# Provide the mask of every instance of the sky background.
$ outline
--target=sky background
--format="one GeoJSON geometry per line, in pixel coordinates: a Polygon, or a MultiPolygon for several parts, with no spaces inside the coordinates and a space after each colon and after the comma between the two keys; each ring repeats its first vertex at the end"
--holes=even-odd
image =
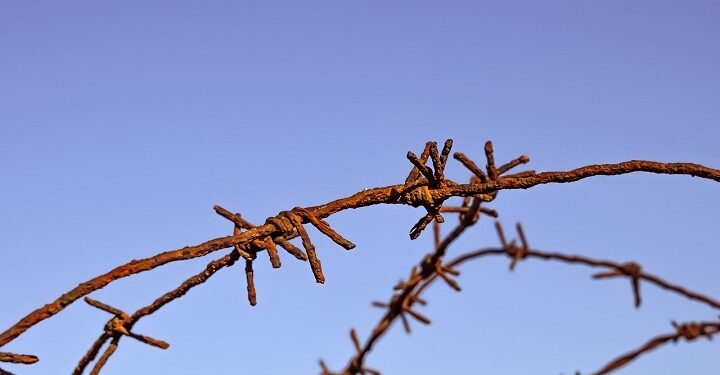
{"type": "MultiPolygon", "coordinates": [[[[26,314],[82,282],[128,261],[230,234],[232,226],[211,210],[217,203],[257,223],[287,208],[320,204],[371,187],[402,183],[411,166],[404,156],[409,149],[419,153],[427,140],[455,139],[455,148],[482,164],[482,143],[493,139],[499,164],[526,153],[535,171],[564,170],[583,165],[636,159],[695,162],[718,168],[720,127],[720,1],[419,1],[107,2],[79,1],[75,3],[6,1],[0,7],[0,328],[5,329],[26,314]]],[[[381,315],[369,302],[389,298],[392,286],[431,249],[431,232],[412,242],[407,233],[423,210],[389,205],[338,213],[327,220],[358,247],[349,253],[310,229],[327,277],[326,285],[316,285],[308,266],[283,255],[283,268],[274,271],[264,256],[255,264],[258,307],[247,305],[243,267],[224,268],[211,280],[136,325],[137,332],[171,342],[167,352],[124,338],[104,374],[317,374],[319,357],[338,370],[353,354],[349,328],[366,337],[381,315]]],[[[440,283],[427,292],[428,306],[420,310],[434,321],[430,327],[417,326],[410,337],[398,325],[375,347],[366,364],[387,374],[567,374],[597,370],[611,359],[670,329],[669,320],[716,320],[717,311],[643,285],[643,308],[634,310],[628,280],[592,281],[589,268],[527,261],[509,274],[506,259],[487,259],[463,265],[460,295],[440,283]]],[[[719,296],[717,234],[720,185],[691,177],[639,174],[502,192],[493,204],[506,228],[521,220],[533,247],[642,264],[647,271],[713,296],[719,296]]],[[[2,348],[6,351],[39,355],[42,361],[32,366],[3,365],[17,374],[69,373],[101,330],[109,316],[79,301],[2,348]]],[[[91,296],[131,313],[194,274],[227,249],[197,260],[171,264],[112,284],[91,296]]],[[[617,374],[717,373],[718,343],[699,341],[667,346],[637,360],[617,374]]],[[[486,217],[449,251],[451,256],[499,243],[486,217]]],[[[470,175],[453,160],[448,165],[449,178],[464,182],[470,175]]]]}

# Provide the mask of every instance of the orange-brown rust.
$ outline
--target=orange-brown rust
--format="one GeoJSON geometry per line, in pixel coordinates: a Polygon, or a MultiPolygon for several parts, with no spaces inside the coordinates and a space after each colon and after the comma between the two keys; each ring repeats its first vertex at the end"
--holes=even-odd
{"type": "MultiPolygon", "coordinates": [[[[419,296],[437,279],[450,280],[448,273],[457,276],[456,266],[471,260],[498,255],[510,256],[514,261],[533,258],[582,265],[609,270],[605,274],[615,276],[626,276],[633,280],[644,281],[714,308],[720,309],[720,302],[698,293],[676,286],[653,275],[644,273],[639,265],[632,263],[619,263],[560,253],[544,252],[530,248],[522,228],[518,223],[517,229],[521,247],[515,246],[516,240],[508,242],[499,223],[496,223],[497,234],[502,246],[498,248],[488,248],[464,254],[442,265],[438,262],[432,270],[424,266],[440,258],[436,256],[447,247],[451,241],[447,238],[420,262],[420,272],[416,271],[418,267],[413,265],[409,278],[398,283],[397,290],[388,303],[374,301],[372,305],[386,310],[385,314],[376,325],[366,343],[348,362],[344,370],[336,373],[324,368],[323,375],[353,375],[361,373],[360,369],[364,368],[365,359],[377,341],[385,335],[393,321],[399,318],[406,332],[410,334],[410,326],[406,314],[425,324],[431,323],[428,318],[411,309],[413,303],[422,301],[419,296]],[[523,256],[516,259],[516,251],[523,251],[523,256]]],[[[674,342],[682,338],[690,342],[699,337],[705,337],[709,339],[720,331],[720,322],[709,322],[678,324],[673,322],[676,333],[656,337],[644,345],[610,362],[593,375],[607,374],[619,368],[640,356],[670,341],[674,342]]],[[[459,286],[452,281],[447,285],[458,291],[459,286]]],[[[460,225],[452,231],[466,229],[460,225]]],[[[633,291],[639,299],[639,288],[633,291]]],[[[353,337],[353,344],[358,341],[353,337]]]]}
{"type": "MultiPolygon", "coordinates": [[[[495,166],[492,143],[485,143],[486,172],[481,171],[474,162],[459,152],[453,156],[474,173],[474,177],[469,184],[458,184],[446,178],[444,169],[453,141],[448,140],[439,154],[436,142],[428,142],[419,158],[409,151],[408,158],[414,165],[404,184],[367,189],[350,196],[321,205],[282,212],[262,225],[256,226],[218,206],[214,208],[220,215],[235,223],[234,235],[212,239],[198,245],[163,252],[148,258],[131,261],[79,285],[48,304],[34,310],[0,335],[0,347],[4,346],[36,324],[56,314],[75,301],[121,278],[147,271],[171,262],[201,257],[223,248],[236,247],[236,251],[210,263],[204,272],[187,280],[180,286],[137,312],[128,323],[130,327],[139,319],[186,293],[189,288],[202,283],[219,269],[231,265],[241,256],[251,261],[257,252],[267,249],[274,267],[280,265],[275,245],[276,243],[301,260],[308,259],[317,282],[324,283],[324,278],[320,262],[303,224],[310,222],[323,233],[345,248],[355,247],[334,231],[322,219],[342,210],[380,204],[402,204],[425,207],[427,213],[410,232],[414,239],[433,220],[438,224],[444,220],[440,212],[460,212],[460,224],[441,241],[436,239],[434,252],[423,260],[420,271],[403,284],[400,293],[388,306],[388,312],[364,348],[368,352],[376,339],[389,327],[389,322],[400,316],[402,320],[408,314],[422,321],[428,320],[409,308],[418,298],[412,291],[439,276],[455,289],[460,287],[445,273],[452,264],[440,265],[447,246],[478,220],[480,213],[497,216],[496,212],[480,206],[481,202],[493,201],[500,190],[527,189],[541,184],[574,182],[589,177],[603,175],[617,175],[635,172],[690,175],[720,182],[720,171],[693,163],[667,163],[635,160],[614,164],[591,165],[569,171],[536,173],[529,171],[508,175],[503,174],[530,159],[524,155],[498,167],[495,166]],[[465,197],[461,207],[447,209],[441,205],[450,197],[465,197]],[[296,236],[300,236],[307,255],[287,241],[296,236]],[[426,166],[428,159],[432,160],[433,170],[426,166]],[[286,220],[294,230],[288,230],[286,220]]],[[[717,308],[720,304],[710,298],[666,282],[654,276],[609,262],[589,260],[581,257],[530,251],[525,243],[520,247],[504,243],[500,253],[513,256],[511,268],[522,259],[531,257],[606,267],[621,275],[630,276],[638,307],[640,302],[639,281],[645,281],[717,308]]],[[[112,338],[112,342],[98,362],[105,362],[117,346],[119,337],[104,337],[103,343],[112,338]]],[[[85,356],[95,358],[100,348],[93,346],[85,356]]],[[[362,369],[363,353],[355,362],[353,369],[362,369]]],[[[9,353],[0,353],[0,360],[11,358],[9,353]]],[[[252,295],[248,284],[249,297],[254,303],[254,285],[252,295]]],[[[145,340],[161,346],[159,342],[145,340]]]]}

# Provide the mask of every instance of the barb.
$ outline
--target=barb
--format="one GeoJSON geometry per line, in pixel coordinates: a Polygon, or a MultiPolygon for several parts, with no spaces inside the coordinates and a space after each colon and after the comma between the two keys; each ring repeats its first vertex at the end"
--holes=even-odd
{"type": "Polygon", "coordinates": [[[457,152],[453,155],[456,160],[458,160],[475,175],[481,183],[486,183],[490,181],[487,175],[481,170],[477,166],[473,161],[468,158],[462,153],[457,152]]]}
{"type": "MultiPolygon", "coordinates": [[[[434,142],[427,142],[423,151],[419,159],[418,160],[420,164],[424,165],[429,157],[430,149],[434,142]]],[[[405,185],[406,185],[418,179],[420,172],[415,166],[410,172],[407,177],[405,181],[405,185]]]]}
{"type": "Polygon", "coordinates": [[[453,141],[452,139],[447,139],[444,144],[442,151],[438,159],[433,158],[433,162],[435,173],[435,178],[441,186],[446,184],[444,173],[448,157],[452,147],[453,141]]]}
{"type": "MultiPolygon", "coordinates": [[[[310,260],[310,265],[317,282],[324,283],[324,278],[320,261],[317,257],[315,250],[303,225],[303,219],[311,223],[322,233],[347,250],[353,249],[355,245],[341,236],[331,228],[328,223],[318,218],[306,209],[296,206],[292,211],[284,211],[277,215],[266,220],[267,224],[274,225],[281,234],[273,237],[269,235],[260,240],[254,240],[242,245],[235,245],[236,250],[246,261],[245,268],[247,287],[248,300],[251,306],[255,306],[257,302],[257,296],[254,281],[254,271],[252,263],[256,258],[258,251],[266,250],[273,268],[279,268],[281,264],[276,248],[276,243],[298,259],[302,261],[310,260]],[[303,245],[307,251],[307,255],[288,241],[298,236],[302,238],[303,245]]],[[[251,230],[257,226],[243,219],[240,214],[233,214],[227,210],[217,205],[213,207],[217,213],[235,223],[234,236],[241,234],[241,229],[251,230]]]]}
{"type": "Polygon", "coordinates": [[[169,344],[161,340],[154,339],[150,337],[134,333],[130,331],[132,327],[132,320],[131,316],[125,313],[120,310],[91,299],[89,297],[85,297],[85,301],[92,306],[116,315],[106,323],[105,332],[110,336],[114,337],[120,335],[124,335],[135,339],[146,344],[163,349],[167,349],[169,344]]]}
{"type": "Polygon", "coordinates": [[[439,213],[446,198],[440,199],[433,198],[430,190],[454,184],[446,180],[444,175],[444,171],[448,156],[452,147],[452,140],[448,139],[445,143],[441,154],[438,153],[437,144],[434,142],[428,142],[422,155],[428,154],[431,158],[434,170],[432,170],[425,165],[427,157],[422,160],[417,158],[410,150],[406,156],[414,166],[403,188],[399,198],[405,202],[415,207],[422,205],[427,212],[410,230],[410,239],[417,239],[422,232],[433,220],[438,224],[444,222],[444,217],[439,213]],[[423,183],[422,186],[411,187],[416,184],[419,180],[410,178],[415,171],[419,171],[425,178],[427,184],[423,183]]]}
{"type": "Polygon", "coordinates": [[[105,325],[103,334],[94,342],[73,371],[73,375],[78,375],[83,373],[85,369],[95,358],[104,344],[111,338],[110,344],[96,362],[90,374],[98,374],[110,357],[116,350],[121,336],[127,336],[144,343],[162,349],[166,349],[170,346],[167,342],[143,335],[132,332],[131,330],[137,319],[119,309],[88,297],[83,298],[87,304],[100,310],[104,311],[114,316],[105,325]]]}
{"type": "Polygon", "coordinates": [[[252,262],[252,260],[246,260],[245,269],[247,288],[247,294],[248,300],[251,306],[255,306],[257,303],[257,296],[255,288],[254,279],[254,272],[252,262]]]}
{"type": "Polygon", "coordinates": [[[491,181],[496,180],[499,174],[495,166],[494,157],[493,152],[494,154],[492,143],[490,140],[485,143],[484,149],[487,161],[486,168],[487,174],[491,181]]]}
{"type": "Polygon", "coordinates": [[[501,175],[505,173],[511,169],[519,165],[528,163],[530,160],[528,156],[526,155],[521,155],[521,156],[497,168],[497,172],[500,176],[501,175]]]}
{"type": "Polygon", "coordinates": [[[311,242],[308,234],[303,227],[301,218],[297,215],[289,211],[285,211],[283,214],[286,218],[290,219],[295,228],[301,237],[303,246],[307,254],[311,269],[317,283],[325,283],[325,278],[322,269],[321,263],[317,256],[314,245],[311,242]]]}
{"type": "MultiPolygon", "coordinates": [[[[408,159],[414,166],[429,182],[431,186],[437,186],[438,182],[435,177],[431,169],[424,165],[418,158],[415,154],[408,150],[407,157],[408,159]]],[[[437,154],[436,144],[432,143],[431,150],[434,150],[437,154]]]]}
{"type": "Polygon", "coordinates": [[[34,363],[38,361],[38,357],[33,355],[21,354],[17,354],[5,352],[0,352],[0,362],[14,363],[25,364],[30,364],[34,363]]]}
{"type": "Polygon", "coordinates": [[[632,291],[633,291],[635,307],[639,308],[641,304],[640,288],[639,279],[641,272],[641,267],[637,263],[629,262],[628,263],[622,264],[619,270],[618,269],[593,275],[593,279],[599,279],[610,278],[620,276],[627,276],[631,279],[632,291]]]}
{"type": "MultiPolygon", "coordinates": [[[[436,142],[428,142],[423,155],[427,152],[433,162],[434,171],[424,165],[425,160],[417,158],[412,152],[408,152],[408,158],[414,166],[404,186],[396,195],[401,202],[417,207],[422,205],[428,212],[411,228],[410,235],[411,240],[418,238],[424,229],[434,220],[436,224],[444,223],[444,219],[440,212],[461,212],[465,214],[471,209],[475,215],[461,215],[461,220],[469,220],[468,224],[477,218],[477,210],[480,202],[489,202],[497,198],[497,191],[467,195],[461,207],[453,207],[447,211],[443,206],[444,201],[453,195],[439,195],[435,193],[442,189],[461,186],[454,182],[447,180],[444,175],[447,159],[452,147],[452,140],[447,140],[444,145],[442,153],[438,154],[436,142]],[[425,181],[417,179],[411,179],[415,170],[425,176],[425,181]],[[470,207],[470,197],[475,198],[474,207],[470,207]],[[423,181],[422,185],[412,186],[419,181],[423,181]]],[[[474,162],[461,153],[455,153],[454,157],[473,172],[475,178],[471,178],[469,186],[496,181],[500,173],[495,167],[492,143],[488,141],[485,145],[485,151],[487,162],[487,175],[478,168],[474,162]]],[[[506,172],[515,166],[529,161],[528,156],[522,156],[501,166],[502,172],[506,172]]],[[[496,217],[496,211],[480,211],[496,217]]]]}
{"type": "Polygon", "coordinates": [[[354,244],[341,236],[331,228],[329,224],[322,220],[318,218],[305,209],[300,207],[295,207],[292,211],[298,214],[304,219],[308,221],[316,227],[319,231],[327,236],[336,243],[344,248],[348,250],[355,248],[355,244],[354,244]]]}
{"type": "Polygon", "coordinates": [[[518,247],[515,240],[514,240],[509,243],[506,241],[502,227],[500,223],[496,220],[495,226],[498,237],[504,250],[508,256],[512,259],[509,268],[510,271],[514,271],[516,264],[521,260],[526,258],[529,251],[529,247],[520,223],[516,223],[516,229],[521,240],[522,246],[518,247]]]}

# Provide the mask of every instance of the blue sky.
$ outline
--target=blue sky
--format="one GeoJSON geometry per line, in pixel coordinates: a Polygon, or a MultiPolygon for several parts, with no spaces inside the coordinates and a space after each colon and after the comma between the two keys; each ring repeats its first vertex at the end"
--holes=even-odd
{"type": "MultiPolygon", "coordinates": [[[[419,153],[427,140],[455,139],[455,148],[480,162],[484,140],[492,139],[500,162],[528,153],[534,170],[561,170],[587,164],[635,159],[696,162],[720,168],[717,144],[720,115],[720,3],[661,1],[457,1],[169,2],[16,2],[0,4],[0,251],[2,255],[0,325],[5,327],[78,284],[129,260],[230,234],[231,226],[211,210],[218,203],[256,222],[297,205],[316,205],[366,188],[401,183],[411,167],[404,155],[409,149],[419,153]]],[[[376,207],[337,214],[328,221],[358,247],[350,253],[312,232],[326,272],[326,285],[316,285],[307,266],[287,258],[279,271],[262,261],[255,267],[259,306],[247,306],[242,267],[221,270],[212,280],[137,325],[137,331],[172,343],[166,352],[125,339],[104,373],[253,374],[318,373],[317,358],[339,369],[353,352],[347,332],[352,326],[365,338],[381,314],[368,302],[389,297],[391,287],[431,247],[430,233],[411,243],[406,234],[422,212],[408,207],[376,207]]],[[[397,326],[369,358],[368,365],[389,374],[430,373],[557,374],[596,370],[608,360],[671,328],[668,321],[716,319],[718,312],[645,286],[645,306],[634,310],[627,281],[592,281],[588,269],[530,261],[508,274],[506,260],[483,260],[463,267],[461,295],[439,285],[428,292],[425,313],[435,322],[406,336],[397,326]]],[[[638,174],[502,193],[493,205],[507,226],[521,220],[533,247],[641,263],[646,270],[710,295],[720,296],[714,265],[720,260],[715,239],[720,204],[718,184],[688,177],[638,174]]],[[[100,331],[108,316],[79,302],[2,349],[39,355],[41,363],[6,368],[21,374],[68,373],[100,331]]],[[[219,252],[205,258],[169,266],[114,283],[92,297],[133,312],[226,252],[219,252]]],[[[714,373],[717,343],[699,342],[664,348],[641,359],[617,374],[714,373]]],[[[497,244],[490,220],[483,220],[451,249],[450,255],[497,244]]],[[[449,177],[462,182],[469,174],[451,161],[449,177]]]]}

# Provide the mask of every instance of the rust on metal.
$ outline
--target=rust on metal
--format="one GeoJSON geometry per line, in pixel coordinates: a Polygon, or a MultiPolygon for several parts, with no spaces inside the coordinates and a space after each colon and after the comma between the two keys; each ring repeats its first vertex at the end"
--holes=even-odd
{"type": "MultiPolygon", "coordinates": [[[[513,169],[530,161],[529,156],[522,155],[497,167],[493,145],[489,140],[484,146],[485,172],[464,153],[456,152],[452,156],[471,172],[470,182],[463,184],[452,181],[444,173],[453,144],[453,140],[447,140],[440,151],[436,142],[427,142],[419,157],[410,151],[406,155],[412,166],[404,183],[362,190],[358,193],[313,207],[297,207],[270,217],[261,225],[254,225],[239,215],[219,206],[213,206],[216,213],[233,223],[232,235],[209,240],[201,244],[163,252],[145,259],[133,260],[110,271],[80,284],[49,303],[31,312],[0,334],[1,348],[40,322],[55,315],[83,296],[89,305],[112,315],[99,336],[78,363],[72,374],[81,375],[94,360],[90,374],[97,374],[116,351],[122,337],[127,336],[152,346],[164,349],[170,347],[166,342],[132,332],[134,324],[205,282],[221,269],[233,266],[238,259],[244,258],[248,300],[252,306],[257,303],[253,264],[259,252],[266,251],[273,269],[281,266],[277,245],[300,261],[308,261],[316,283],[326,282],[321,263],[304,225],[310,223],[321,233],[347,250],[356,246],[336,232],[324,219],[340,211],[382,204],[398,204],[423,208],[425,212],[410,230],[411,239],[418,238],[431,222],[433,230],[433,250],[422,257],[407,278],[397,283],[388,302],[374,302],[373,306],[383,309],[384,314],[363,344],[354,329],[349,332],[355,353],[342,371],[333,373],[321,360],[322,374],[380,374],[377,370],[366,368],[365,360],[375,345],[387,332],[395,320],[400,320],[406,332],[411,330],[410,318],[422,324],[430,324],[431,320],[417,309],[426,304],[420,295],[435,279],[440,279],[453,290],[460,291],[458,266],[467,261],[492,256],[509,257],[511,272],[521,262],[538,259],[592,267],[602,271],[592,276],[596,279],[624,277],[630,281],[636,308],[641,306],[640,284],[647,283],[719,310],[720,304],[717,300],[646,272],[635,262],[621,263],[556,252],[544,252],[530,247],[522,227],[518,224],[516,228],[518,238],[508,241],[500,224],[496,221],[496,229],[501,246],[466,253],[450,261],[445,259],[448,247],[479,221],[482,215],[497,218],[499,213],[485,205],[496,199],[501,190],[526,189],[549,183],[568,183],[595,176],[608,176],[639,172],[688,175],[720,182],[720,170],[690,163],[668,163],[634,160],[613,164],[590,165],[567,171],[537,173],[531,170],[508,174],[513,169]],[[225,248],[232,248],[229,253],[208,263],[205,269],[131,315],[119,309],[86,296],[117,280],[174,262],[201,257],[225,248]],[[447,221],[443,214],[458,214],[458,222],[443,237],[440,225],[447,221]],[[457,206],[445,205],[450,198],[462,199],[457,206]],[[304,251],[290,242],[299,236],[304,251]]],[[[692,341],[702,338],[710,338],[720,332],[720,321],[673,323],[675,332],[655,337],[640,347],[617,358],[593,374],[606,374],[669,342],[692,341]]],[[[39,361],[36,356],[0,352],[0,362],[29,364],[39,361]]]]}

